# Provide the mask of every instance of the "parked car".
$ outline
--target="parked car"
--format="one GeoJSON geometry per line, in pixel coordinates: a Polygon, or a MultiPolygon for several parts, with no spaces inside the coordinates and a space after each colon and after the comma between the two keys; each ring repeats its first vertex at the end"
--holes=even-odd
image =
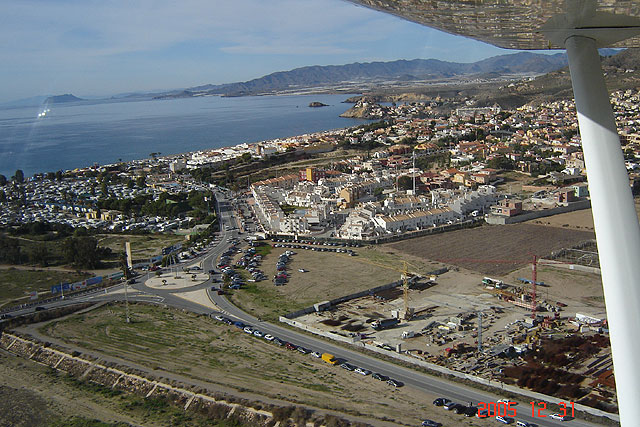
{"type": "Polygon", "coordinates": [[[452,401],[449,401],[443,404],[443,408],[446,410],[451,410],[458,404],[452,401]]]}
{"type": "Polygon", "coordinates": [[[566,416],[564,416],[558,413],[556,413],[549,416],[549,417],[556,420],[565,421],[571,418],[565,415],[566,416]]]}
{"type": "Polygon", "coordinates": [[[473,406],[468,406],[470,407],[466,407],[464,414],[467,417],[471,417],[475,416],[478,411],[478,408],[473,406]]]}
{"type": "Polygon", "coordinates": [[[387,381],[388,379],[388,377],[384,375],[378,373],[374,373],[372,376],[372,378],[373,378],[380,381],[387,381]]]}
{"type": "Polygon", "coordinates": [[[351,364],[345,362],[340,365],[343,369],[345,369],[349,371],[352,371],[356,368],[352,365],[349,365],[351,364]]]}
{"type": "Polygon", "coordinates": [[[467,408],[467,407],[461,404],[456,404],[453,409],[453,411],[457,414],[464,414],[467,408]]]}
{"type": "Polygon", "coordinates": [[[427,420],[423,420],[421,425],[423,426],[430,427],[440,427],[443,425],[440,423],[432,420],[426,419],[427,420]]]}
{"type": "Polygon", "coordinates": [[[441,397],[434,399],[433,404],[436,406],[442,406],[452,401],[449,401],[451,400],[441,397]]]}
{"type": "Polygon", "coordinates": [[[402,387],[404,384],[402,382],[392,379],[388,379],[386,383],[394,387],[402,387]]]}

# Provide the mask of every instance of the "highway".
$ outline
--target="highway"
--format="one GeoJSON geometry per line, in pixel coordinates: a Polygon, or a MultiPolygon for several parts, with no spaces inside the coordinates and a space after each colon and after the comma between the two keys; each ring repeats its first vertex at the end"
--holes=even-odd
{"type": "MultiPolygon", "coordinates": [[[[219,314],[250,325],[266,334],[271,334],[283,340],[321,353],[326,352],[357,366],[382,374],[401,382],[406,386],[417,389],[467,405],[471,402],[476,405],[480,402],[494,402],[505,397],[479,390],[451,381],[412,370],[346,347],[299,331],[262,321],[234,306],[223,296],[211,291],[213,276],[203,283],[178,290],[182,292],[206,288],[210,299],[220,308],[221,313],[199,304],[176,296],[176,290],[165,290],[146,287],[143,275],[136,284],[130,285],[132,291],[129,300],[154,302],[189,311],[213,315],[219,314]]],[[[201,258],[203,271],[214,270],[218,257],[230,247],[229,240],[237,237],[236,231],[230,228],[235,226],[232,207],[221,193],[216,193],[221,221],[220,241],[201,258]]],[[[515,407],[517,414],[516,420],[524,420],[536,426],[548,426],[567,425],[577,427],[587,427],[597,425],[581,420],[575,419],[565,422],[548,418],[551,413],[544,410],[545,418],[531,416],[532,408],[530,402],[522,402],[515,407]]],[[[120,285],[109,289],[109,294],[100,293],[64,300],[47,305],[48,308],[83,301],[122,300],[125,295],[120,292],[114,293],[124,285],[120,285]]],[[[363,377],[356,373],[344,370],[341,374],[347,378],[352,377],[364,381],[376,381],[369,377],[363,377]]],[[[485,420],[495,426],[495,420],[485,420]]],[[[199,261],[193,259],[190,264],[199,261]]]]}

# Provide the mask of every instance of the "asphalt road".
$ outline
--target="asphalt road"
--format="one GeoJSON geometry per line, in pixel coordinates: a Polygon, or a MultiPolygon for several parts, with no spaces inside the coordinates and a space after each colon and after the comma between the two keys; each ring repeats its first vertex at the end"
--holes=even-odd
{"type": "MultiPolygon", "coordinates": [[[[229,302],[225,297],[209,290],[213,283],[211,277],[207,282],[180,290],[180,292],[206,288],[211,299],[223,312],[214,312],[201,305],[175,296],[176,290],[161,290],[147,287],[142,280],[130,287],[144,294],[130,295],[130,300],[155,302],[194,312],[214,315],[221,314],[250,325],[266,334],[270,334],[284,340],[313,351],[330,353],[349,363],[387,376],[403,383],[406,387],[411,387],[464,404],[472,403],[476,405],[480,402],[493,402],[504,397],[499,395],[477,390],[458,383],[412,370],[368,355],[295,330],[262,321],[241,310],[229,302]]],[[[237,238],[237,231],[229,228],[235,227],[231,203],[225,199],[218,192],[217,197],[221,221],[220,241],[201,258],[204,271],[214,269],[217,259],[230,246],[229,239],[237,238]]],[[[531,403],[525,402],[515,406],[518,420],[523,420],[537,426],[546,426],[565,425],[577,427],[595,426],[595,424],[576,419],[565,422],[548,418],[551,412],[543,411],[547,418],[531,417],[531,403]]],[[[61,306],[81,301],[112,300],[123,300],[123,293],[111,293],[124,285],[110,288],[110,293],[89,295],[51,303],[47,307],[61,306]]],[[[365,378],[359,374],[345,370],[342,375],[353,376],[354,381],[376,381],[369,377],[365,378]]],[[[489,419],[485,421],[494,425],[495,421],[489,419]]],[[[190,263],[198,261],[193,259],[190,263]]]]}

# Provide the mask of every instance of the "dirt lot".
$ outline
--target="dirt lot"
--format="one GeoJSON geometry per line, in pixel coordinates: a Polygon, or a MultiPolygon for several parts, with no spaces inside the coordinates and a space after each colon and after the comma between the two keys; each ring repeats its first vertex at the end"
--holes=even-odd
{"type": "Polygon", "coordinates": [[[472,229],[462,230],[422,237],[385,245],[403,254],[409,254],[429,260],[437,260],[449,264],[490,275],[504,275],[525,265],[535,253],[539,257],[548,255],[552,251],[572,246],[580,242],[594,238],[593,232],[528,224],[513,224],[502,226],[484,226],[472,229]],[[482,260],[498,260],[498,262],[488,262],[482,260]]]}
{"type": "Polygon", "coordinates": [[[73,346],[94,350],[147,366],[158,368],[215,384],[227,385],[237,390],[254,392],[265,396],[323,407],[352,414],[356,413],[381,419],[385,417],[399,424],[415,425],[424,417],[434,418],[449,425],[455,418],[458,422],[460,418],[430,404],[435,396],[405,387],[397,389],[368,377],[364,377],[327,364],[316,358],[280,347],[205,317],[173,310],[135,304],[132,308],[134,323],[124,323],[124,306],[112,305],[81,315],[75,316],[56,322],[45,328],[44,332],[73,346]]]}
{"type": "Polygon", "coordinates": [[[594,231],[592,212],[590,208],[576,211],[528,221],[524,224],[536,224],[554,227],[559,227],[578,230],[583,230],[594,231]]]}
{"type": "MultiPolygon", "coordinates": [[[[275,248],[263,258],[261,268],[270,279],[255,283],[249,283],[245,290],[236,291],[232,297],[233,301],[253,314],[269,319],[277,319],[278,316],[307,307],[315,303],[332,299],[399,280],[402,266],[397,257],[378,247],[355,248],[357,255],[352,257],[345,254],[328,252],[319,252],[301,249],[275,248]],[[290,274],[290,281],[283,286],[275,286],[271,280],[276,271],[275,266],[279,256],[286,250],[295,251],[287,270],[290,274]],[[306,272],[299,272],[303,268],[306,272]]],[[[434,269],[434,265],[410,257],[410,270],[425,273],[434,269]]]]}

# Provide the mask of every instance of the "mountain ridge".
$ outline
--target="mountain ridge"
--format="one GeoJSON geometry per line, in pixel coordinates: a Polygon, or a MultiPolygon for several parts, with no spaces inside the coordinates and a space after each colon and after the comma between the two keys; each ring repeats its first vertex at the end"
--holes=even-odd
{"type": "Polygon", "coordinates": [[[206,94],[212,95],[235,96],[253,95],[288,90],[309,88],[318,86],[351,82],[362,83],[383,80],[414,81],[443,79],[482,74],[512,75],[523,74],[542,74],[559,69],[567,65],[567,58],[565,53],[543,54],[527,52],[501,55],[470,63],[449,62],[436,59],[421,59],[388,61],[384,62],[380,61],[321,66],[317,65],[301,67],[286,71],[278,71],[249,81],[215,85],[209,84],[192,87],[178,92],[157,95],[157,99],[176,97],[199,96],[206,94]]]}

